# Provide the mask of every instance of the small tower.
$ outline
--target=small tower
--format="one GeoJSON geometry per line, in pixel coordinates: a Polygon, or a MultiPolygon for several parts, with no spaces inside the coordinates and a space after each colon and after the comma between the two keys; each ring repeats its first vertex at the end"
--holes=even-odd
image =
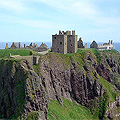
{"type": "Polygon", "coordinates": [[[8,49],[8,43],[6,43],[5,49],[8,49]]]}

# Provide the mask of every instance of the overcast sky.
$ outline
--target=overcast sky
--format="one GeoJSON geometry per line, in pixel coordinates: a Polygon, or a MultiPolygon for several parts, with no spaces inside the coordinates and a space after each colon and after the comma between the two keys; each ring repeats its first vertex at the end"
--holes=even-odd
{"type": "Polygon", "coordinates": [[[120,0],[0,0],[0,42],[11,42],[15,41],[16,42],[20,41],[21,42],[50,42],[52,34],[58,33],[58,30],[76,30],[76,35],[77,33],[79,37],[82,37],[84,42],[90,42],[94,40],[98,42],[106,42],[110,39],[111,39],[115,42],[120,42],[120,0]]]}

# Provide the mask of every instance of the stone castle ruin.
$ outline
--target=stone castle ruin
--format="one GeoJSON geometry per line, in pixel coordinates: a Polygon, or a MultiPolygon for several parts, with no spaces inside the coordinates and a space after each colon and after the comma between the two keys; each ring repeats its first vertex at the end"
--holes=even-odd
{"type": "Polygon", "coordinates": [[[6,44],[5,49],[30,49],[34,51],[41,52],[49,50],[48,49],[47,45],[44,43],[42,43],[39,47],[38,45],[34,43],[30,43],[30,45],[26,46],[26,45],[25,43],[23,48],[20,42],[16,43],[14,41],[10,47],[9,47],[7,42],[6,44]]]}
{"type": "Polygon", "coordinates": [[[75,29],[74,32],[73,30],[71,35],[71,32],[71,31],[65,31],[67,32],[61,31],[63,32],[59,31],[59,34],[52,35],[52,52],[63,53],[61,54],[72,53],[76,53],[77,51],[77,35],[75,33],[75,29]]]}
{"type": "MultiPolygon", "coordinates": [[[[78,41],[77,42],[78,35],[75,34],[75,30],[69,31],[60,31],[59,29],[59,34],[52,35],[52,43],[51,52],[55,52],[63,54],[70,53],[76,53],[78,48],[82,48],[87,49],[87,42],[84,46],[83,44],[83,41],[81,37],[80,37],[78,41]]],[[[38,45],[34,43],[30,43],[30,45],[26,46],[26,44],[24,44],[24,47],[22,47],[20,42],[16,43],[13,42],[10,48],[8,47],[8,43],[6,43],[6,45],[5,49],[32,49],[34,51],[41,52],[45,52],[40,54],[46,54],[47,51],[48,53],[48,48],[46,44],[44,43],[42,43],[39,47],[38,45]]],[[[108,40],[110,41],[107,43],[102,44],[104,45],[99,45],[94,41],[91,43],[90,48],[94,48],[100,50],[110,50],[114,48],[114,45],[112,40],[108,40]]]]}
{"type": "Polygon", "coordinates": [[[98,49],[98,44],[95,42],[97,41],[93,41],[90,46],[90,48],[93,48],[98,49]]]}
{"type": "MultiPolygon", "coordinates": [[[[59,34],[52,35],[52,52],[63,53],[61,54],[72,53],[76,53],[77,49],[79,48],[83,48],[87,49],[87,42],[83,47],[83,42],[81,36],[77,42],[77,35],[75,33],[75,29],[74,32],[73,30],[71,35],[71,32],[71,31],[65,31],[67,32],[61,31],[63,32],[59,31],[59,34]]],[[[104,45],[98,45],[94,40],[90,46],[90,48],[94,48],[100,50],[110,50],[114,48],[114,45],[112,40],[108,40],[110,41],[107,43],[102,44],[104,45]]]]}
{"type": "Polygon", "coordinates": [[[78,41],[78,48],[85,48],[86,50],[87,46],[87,42],[84,46],[83,43],[83,41],[81,37],[80,37],[78,41]]]}
{"type": "Polygon", "coordinates": [[[102,44],[104,45],[98,45],[98,49],[101,50],[110,50],[114,48],[114,45],[112,40],[108,40],[110,41],[107,43],[102,44]]]}

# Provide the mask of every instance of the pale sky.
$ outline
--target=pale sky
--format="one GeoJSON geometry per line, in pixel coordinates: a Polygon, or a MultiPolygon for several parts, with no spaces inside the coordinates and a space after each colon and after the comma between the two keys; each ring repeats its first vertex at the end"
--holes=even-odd
{"type": "Polygon", "coordinates": [[[106,42],[110,39],[111,39],[115,42],[120,42],[120,0],[0,0],[0,42],[14,42],[12,41],[19,42],[17,41],[24,42],[50,42],[52,34],[56,34],[60,30],[76,30],[76,35],[77,33],[79,37],[82,37],[84,42],[93,42],[91,41],[95,40],[98,42],[106,42]]]}

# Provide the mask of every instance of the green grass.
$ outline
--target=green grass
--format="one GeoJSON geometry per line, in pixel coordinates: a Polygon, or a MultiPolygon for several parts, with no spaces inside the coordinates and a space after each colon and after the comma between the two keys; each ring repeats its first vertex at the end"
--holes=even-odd
{"type": "Polygon", "coordinates": [[[96,119],[94,118],[93,117],[93,116],[89,109],[79,104],[73,103],[75,102],[71,102],[68,100],[64,100],[63,105],[62,107],[58,102],[54,100],[50,100],[50,102],[48,112],[48,116],[49,120],[56,120],[54,119],[61,120],[97,120],[97,117],[96,119]]]}
{"type": "Polygon", "coordinates": [[[12,54],[10,55],[16,55],[25,56],[29,56],[30,55],[30,51],[32,50],[24,49],[3,49],[5,50],[0,50],[0,58],[8,58],[10,53],[12,54]]]}
{"type": "Polygon", "coordinates": [[[101,77],[99,75],[98,78],[99,76],[98,80],[101,85],[102,83],[102,85],[106,91],[108,95],[109,99],[110,102],[114,102],[115,98],[117,94],[116,95],[115,90],[112,84],[111,84],[107,81],[101,77]]]}
{"type": "Polygon", "coordinates": [[[34,111],[30,113],[26,119],[27,120],[38,120],[39,118],[39,113],[40,112],[34,111]]]}

